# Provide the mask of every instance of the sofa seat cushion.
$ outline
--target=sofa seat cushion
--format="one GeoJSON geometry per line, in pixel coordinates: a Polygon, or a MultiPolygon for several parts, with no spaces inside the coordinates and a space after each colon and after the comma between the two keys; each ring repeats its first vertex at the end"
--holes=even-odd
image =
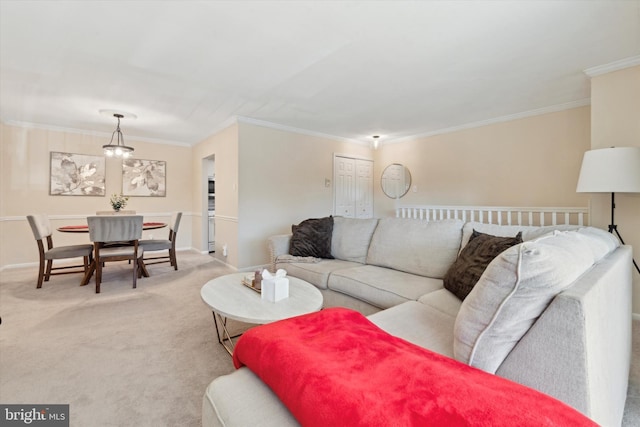
{"type": "Polygon", "coordinates": [[[456,259],[460,246],[463,222],[459,220],[446,220],[429,222],[410,219],[385,218],[380,219],[372,238],[367,257],[367,264],[389,268],[423,276],[442,279],[450,266],[456,259]]]}
{"type": "Polygon", "coordinates": [[[218,377],[208,386],[203,397],[202,426],[253,426],[278,427],[299,426],[299,424],[270,388],[251,371],[247,368],[241,368],[230,374],[218,377]]]}
{"type": "MultiPolygon", "coordinates": [[[[417,345],[449,357],[453,357],[453,333],[455,321],[455,316],[438,310],[433,310],[429,307],[416,301],[409,301],[396,306],[368,316],[371,321],[379,327],[389,333],[417,345]]],[[[430,293],[435,294],[440,291],[430,293]]]]}
{"type": "Polygon", "coordinates": [[[558,293],[567,288],[596,262],[607,254],[618,241],[603,230],[592,229],[587,231],[557,231],[534,240],[511,247],[494,259],[462,305],[456,320],[454,350],[456,359],[494,374],[505,358],[558,293]]]}
{"type": "Polygon", "coordinates": [[[340,292],[364,301],[377,307],[385,309],[411,300],[416,300],[425,293],[434,291],[442,288],[442,280],[419,276],[391,269],[369,265],[337,270],[330,275],[328,282],[328,289],[340,292]]]}
{"type": "Polygon", "coordinates": [[[334,258],[349,261],[357,262],[365,264],[367,255],[372,236],[379,221],[375,218],[367,219],[346,218],[338,216],[333,218],[333,230],[331,244],[331,253],[334,258]]]}
{"type": "Polygon", "coordinates": [[[327,289],[327,284],[329,276],[332,272],[342,269],[361,266],[362,264],[354,262],[332,259],[316,259],[315,262],[289,262],[289,257],[285,255],[276,259],[276,269],[282,269],[286,270],[288,275],[299,278],[308,282],[321,289],[327,289]]]}
{"type": "Polygon", "coordinates": [[[441,289],[426,294],[420,297],[417,301],[432,309],[440,311],[455,318],[458,315],[462,302],[458,297],[446,289],[441,289]]]}

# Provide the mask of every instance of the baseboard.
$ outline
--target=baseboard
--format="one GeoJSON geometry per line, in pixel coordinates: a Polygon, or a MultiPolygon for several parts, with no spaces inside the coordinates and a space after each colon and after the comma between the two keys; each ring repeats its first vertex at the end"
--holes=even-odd
{"type": "Polygon", "coordinates": [[[240,268],[241,269],[237,269],[242,272],[246,272],[261,271],[265,269],[270,270],[268,269],[272,266],[269,264],[264,264],[262,265],[258,265],[240,268]]]}
{"type": "Polygon", "coordinates": [[[226,262],[216,258],[214,258],[214,262],[215,261],[222,264],[227,267],[233,270],[234,271],[243,271],[245,270],[240,270],[236,267],[227,263],[226,262]]]}
{"type": "Polygon", "coordinates": [[[7,270],[21,268],[33,267],[37,267],[39,266],[39,262],[30,262],[30,263],[10,264],[0,267],[0,272],[7,270]]]}

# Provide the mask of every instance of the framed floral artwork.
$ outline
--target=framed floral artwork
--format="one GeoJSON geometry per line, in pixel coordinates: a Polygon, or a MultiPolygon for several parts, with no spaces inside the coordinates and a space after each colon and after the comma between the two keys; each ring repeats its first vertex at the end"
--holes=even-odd
{"type": "Polygon", "coordinates": [[[50,152],[50,195],[60,195],[101,196],[105,196],[105,158],[101,156],[79,154],[59,152],[50,152]]]}
{"type": "Polygon", "coordinates": [[[162,197],[166,196],[166,161],[133,159],[123,159],[123,167],[122,194],[126,196],[139,196],[162,197]]]}

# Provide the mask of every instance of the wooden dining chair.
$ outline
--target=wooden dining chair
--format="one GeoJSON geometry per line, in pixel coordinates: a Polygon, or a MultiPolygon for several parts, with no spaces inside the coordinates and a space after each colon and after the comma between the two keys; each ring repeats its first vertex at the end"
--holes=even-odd
{"type": "Polygon", "coordinates": [[[102,278],[102,269],[105,262],[129,260],[133,268],[133,288],[137,287],[137,278],[141,273],[148,277],[143,259],[144,249],[139,246],[139,240],[142,234],[143,222],[143,216],[116,215],[112,216],[91,216],[87,218],[90,238],[94,245],[94,260],[88,274],[82,282],[87,283],[95,270],[96,293],[100,293],[100,286],[102,278]]]}
{"type": "Polygon", "coordinates": [[[79,273],[84,273],[86,274],[92,261],[93,246],[90,244],[59,246],[54,248],[52,236],[52,228],[48,216],[44,214],[36,214],[32,215],[28,215],[27,219],[38,245],[39,257],[39,269],[37,283],[37,288],[41,288],[44,281],[49,281],[51,275],[79,273]],[[53,267],[53,260],[72,259],[73,258],[83,258],[83,265],[69,265],[53,267]],[[44,242],[46,239],[46,249],[44,242]],[[81,266],[82,270],[78,270],[81,266]]]}
{"type": "Polygon", "coordinates": [[[172,215],[168,239],[152,239],[140,240],[139,245],[145,249],[145,256],[144,261],[146,266],[153,264],[169,262],[174,268],[174,270],[178,270],[176,251],[175,247],[177,234],[181,220],[182,212],[177,212],[172,215]],[[168,250],[168,255],[158,256],[151,256],[147,257],[148,252],[162,251],[164,250],[168,250]]]}

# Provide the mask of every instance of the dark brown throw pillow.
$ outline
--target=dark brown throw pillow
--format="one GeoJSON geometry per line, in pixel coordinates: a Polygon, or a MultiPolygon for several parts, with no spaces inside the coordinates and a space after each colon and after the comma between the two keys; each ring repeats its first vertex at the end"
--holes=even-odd
{"type": "Polygon", "coordinates": [[[463,301],[471,291],[489,264],[494,258],[507,249],[517,244],[522,243],[522,232],[520,232],[514,237],[502,237],[494,236],[478,232],[474,230],[467,244],[463,249],[456,260],[449,269],[444,278],[444,287],[463,301]]]}
{"type": "Polygon", "coordinates": [[[296,256],[306,256],[329,259],[333,259],[331,252],[331,242],[333,227],[333,216],[328,217],[308,219],[302,222],[298,225],[292,225],[292,237],[290,243],[289,254],[296,256]]]}

